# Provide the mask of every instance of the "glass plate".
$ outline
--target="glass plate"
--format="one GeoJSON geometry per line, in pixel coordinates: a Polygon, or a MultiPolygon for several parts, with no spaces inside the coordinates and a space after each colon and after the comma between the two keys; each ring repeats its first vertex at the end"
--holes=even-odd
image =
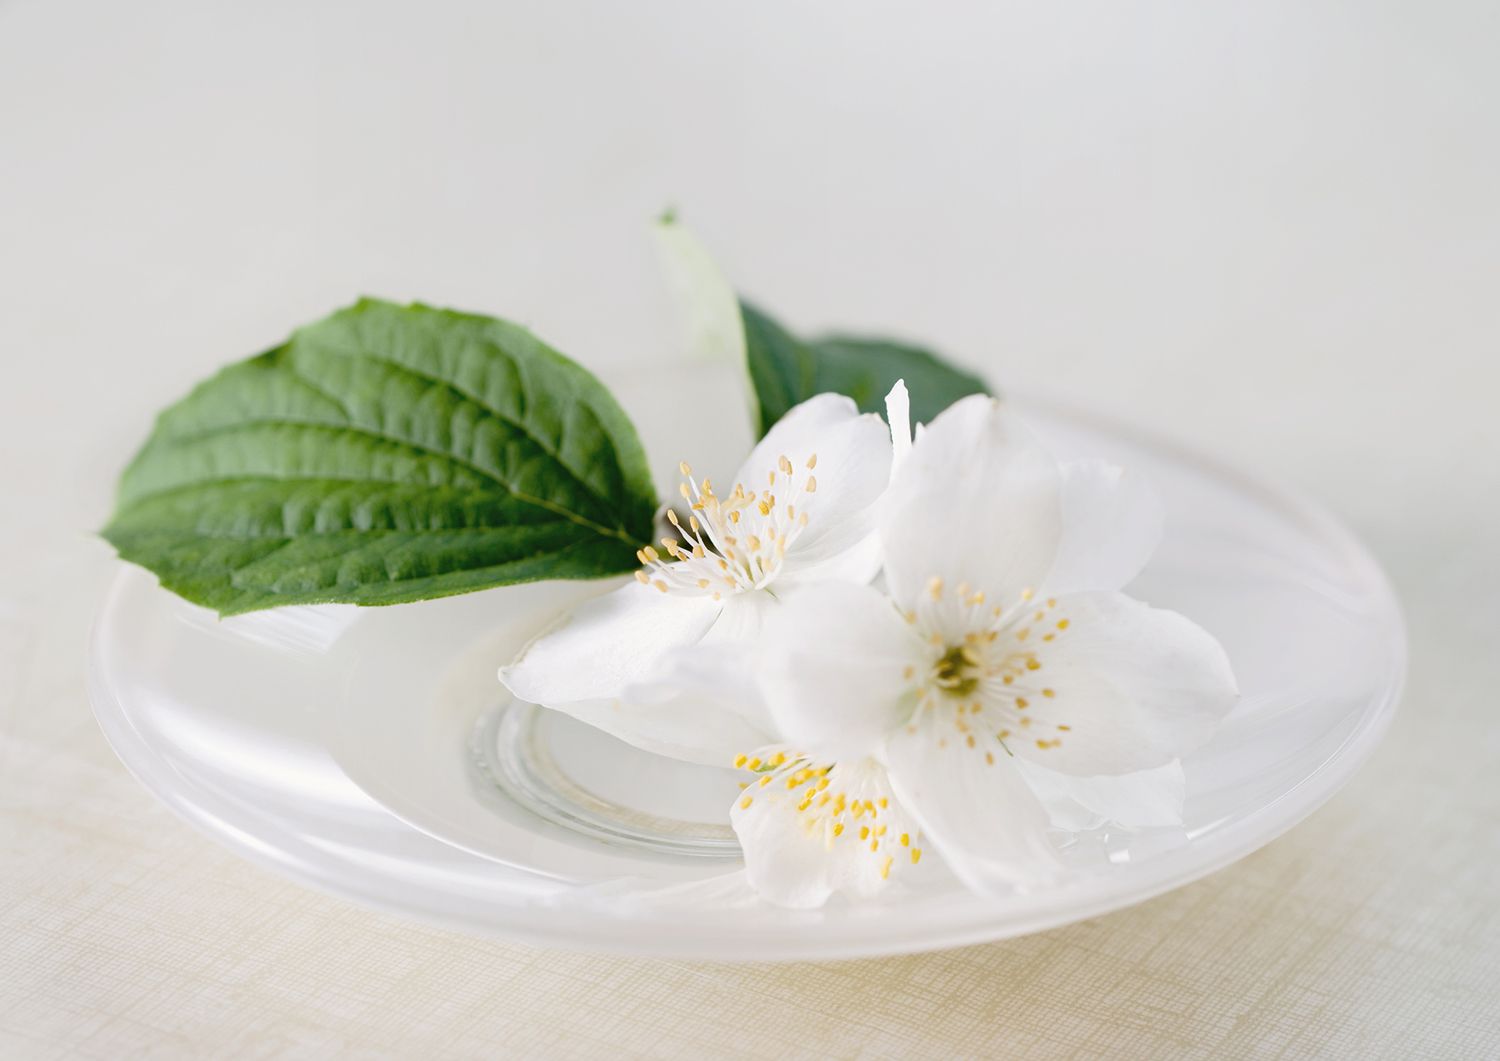
{"type": "Polygon", "coordinates": [[[1221,639],[1235,667],[1243,698],[1213,742],[1184,761],[1187,791],[1185,827],[1129,832],[1105,826],[1066,838],[1066,877],[1045,891],[989,898],[968,894],[931,858],[874,902],[794,912],[759,903],[743,885],[726,811],[737,790],[733,773],[651,757],[557,714],[509,709],[494,672],[534,632],[575,602],[615,584],[533,584],[394,608],[299,607],[221,620],[159,589],[143,570],[122,569],[96,623],[90,666],[91,695],[101,727],[131,773],[177,813],[242,855],[293,879],[367,904],[459,929],[552,946],[707,959],[801,960],[912,952],[1005,938],[1100,915],[1192,881],[1244,856],[1293,826],[1335,792],[1367,756],[1394,713],[1406,662],[1399,609],[1380,570],[1357,541],[1321,511],[1260,481],[1122,426],[1041,402],[1017,403],[1059,457],[1103,456],[1151,476],[1168,508],[1165,542],[1130,594],[1191,616],[1221,639]]]}

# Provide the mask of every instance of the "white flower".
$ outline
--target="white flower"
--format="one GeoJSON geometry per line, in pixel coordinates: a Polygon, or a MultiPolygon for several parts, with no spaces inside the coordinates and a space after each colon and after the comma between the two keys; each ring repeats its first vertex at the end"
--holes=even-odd
{"type": "Polygon", "coordinates": [[[1227,659],[1215,639],[1180,615],[1148,606],[1115,592],[1138,572],[1156,544],[1160,523],[1149,492],[1116,468],[1096,463],[1058,466],[1003,406],[990,398],[974,397],[957,402],[922,432],[893,478],[880,518],[886,588],[831,582],[800,588],[768,615],[755,674],[773,740],[738,760],[759,774],[731,811],[752,883],[768,899],[790,905],[817,905],[837,890],[869,895],[898,867],[918,861],[924,837],[967,885],[985,892],[1045,880],[1055,869],[1047,811],[1033,789],[1086,810],[1113,799],[1137,800],[1125,813],[1170,818],[1177,758],[1208,738],[1237,696],[1227,659]]]}
{"type": "Polygon", "coordinates": [[[876,504],[890,480],[891,433],[879,416],[859,413],[852,399],[823,393],[791,409],[755,447],[730,488],[720,490],[682,464],[684,515],[668,510],[677,535],[641,550],[637,582],[583,605],[562,626],[534,641],[514,664],[501,670],[500,679],[518,698],[566,712],[648,750],[695,761],[722,764],[738,749],[766,738],[763,722],[752,708],[717,708],[690,695],[714,658],[713,646],[752,640],[774,593],[822,579],[869,581],[880,567],[875,528],[876,504]],[[701,652],[685,657],[681,649],[701,645],[701,652]]]}

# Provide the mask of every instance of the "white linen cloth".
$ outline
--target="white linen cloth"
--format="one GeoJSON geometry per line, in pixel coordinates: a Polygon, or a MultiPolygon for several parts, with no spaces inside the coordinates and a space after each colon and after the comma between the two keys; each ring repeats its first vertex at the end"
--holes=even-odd
{"type": "Polygon", "coordinates": [[[1500,585],[1495,276],[1500,262],[1500,94],[1488,4],[1047,5],[954,12],[875,4],[229,5],[16,1],[0,6],[0,1057],[815,1057],[1492,1057],[1500,1052],[1500,770],[1500,585]],[[742,285],[798,328],[838,325],[924,338],[1004,385],[1061,392],[1281,477],[1327,503],[1371,543],[1394,577],[1411,621],[1413,671],[1401,715],[1376,757],[1334,801],[1280,841],[1227,870],[1137,908],[1030,938],[924,956],[823,965],[733,966],[555,953],[462,938],[305,891],[231,856],[160,808],[118,765],[90,718],[83,675],[87,626],[116,564],[89,532],[106,520],[114,478],[159,408],[217,367],[366,292],[508,314],[614,379],[671,346],[644,224],[669,202],[682,209],[742,285]]]}

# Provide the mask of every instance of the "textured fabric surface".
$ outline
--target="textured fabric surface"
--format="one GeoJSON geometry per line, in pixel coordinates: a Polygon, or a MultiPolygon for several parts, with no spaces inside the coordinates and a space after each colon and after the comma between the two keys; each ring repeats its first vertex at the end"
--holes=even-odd
{"type": "Polygon", "coordinates": [[[879,4],[581,5],[376,6],[9,3],[0,15],[0,1057],[1185,1057],[1489,1058],[1500,1055],[1500,664],[1500,436],[1494,413],[1499,154],[1493,6],[1337,4],[1040,6],[924,19],[879,4]],[[607,376],[656,355],[669,334],[641,226],[667,199],[679,203],[753,292],[799,327],[848,324],[928,338],[1007,384],[1059,391],[1260,468],[1323,500],[1370,542],[1395,579],[1411,625],[1413,672],[1400,716],[1373,760],[1329,805],[1269,847],[1212,877],[1130,910],[1028,938],[921,956],[820,965],[708,965],[557,953],[464,938],[304,891],[226,853],[158,806],[118,765],[89,715],[83,674],[88,626],[116,563],[87,532],[106,518],[113,479],[157,409],[207,373],[363,291],[514,314],[607,376]]]}

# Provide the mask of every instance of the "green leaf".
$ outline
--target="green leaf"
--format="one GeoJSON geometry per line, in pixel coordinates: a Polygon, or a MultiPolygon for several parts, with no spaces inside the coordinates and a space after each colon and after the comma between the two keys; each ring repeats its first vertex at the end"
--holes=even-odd
{"type": "Polygon", "coordinates": [[[296,332],[286,344],[221,371],[159,417],[153,434],[122,476],[116,514],[103,533],[125,559],[151,569],[166,588],[226,615],[281,605],[323,602],[393,604],[542,579],[601,577],[635,567],[635,549],[652,537],[656,496],[640,441],[624,412],[591,374],[517,325],[484,316],[365,300],[296,332]]]}
{"type": "Polygon", "coordinates": [[[793,406],[819,393],[838,392],[853,398],[863,412],[883,412],[884,397],[898,380],[904,379],[910,393],[912,421],[927,423],[956,399],[975,393],[992,392],[982,378],[952,366],[927,349],[882,339],[830,336],[813,340],[799,340],[764,312],[742,299],[739,304],[745,334],[747,366],[757,401],[757,431],[762,435],[793,406]]]}

